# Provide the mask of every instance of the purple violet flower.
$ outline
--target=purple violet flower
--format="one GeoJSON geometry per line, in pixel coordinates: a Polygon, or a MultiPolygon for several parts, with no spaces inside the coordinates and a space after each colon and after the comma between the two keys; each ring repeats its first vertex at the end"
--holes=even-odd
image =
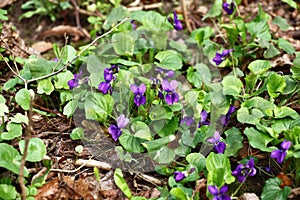
{"type": "Polygon", "coordinates": [[[174,103],[179,101],[179,97],[177,93],[176,92],[176,91],[178,84],[176,80],[172,80],[171,82],[166,81],[168,80],[163,80],[162,82],[162,86],[163,90],[167,92],[166,97],[165,95],[165,100],[168,105],[172,105],[174,103]]]}
{"type": "Polygon", "coordinates": [[[141,84],[140,86],[135,85],[137,84],[132,84],[130,87],[131,90],[134,94],[134,103],[139,107],[140,105],[144,105],[146,103],[146,99],[145,94],[144,94],[146,90],[146,86],[145,84],[141,84]]]}
{"type": "Polygon", "coordinates": [[[74,74],[74,78],[68,81],[68,86],[69,84],[70,89],[72,89],[78,86],[79,86],[79,79],[80,79],[82,75],[82,71],[81,70],[78,74],[74,74]]]}
{"type": "Polygon", "coordinates": [[[252,176],[256,175],[256,170],[254,166],[254,160],[253,158],[249,158],[251,159],[245,164],[247,165],[239,164],[236,168],[232,173],[232,175],[237,177],[238,181],[242,183],[245,179],[248,176],[252,176]]]}
{"type": "Polygon", "coordinates": [[[162,76],[164,78],[173,78],[175,74],[176,73],[172,70],[168,70],[160,68],[156,68],[155,70],[159,72],[162,76]]]}
{"type": "Polygon", "coordinates": [[[98,90],[104,94],[107,94],[108,92],[112,93],[112,88],[110,83],[108,82],[101,82],[98,87],[98,90]]]}
{"type": "Polygon", "coordinates": [[[217,65],[221,64],[226,58],[226,57],[230,55],[230,53],[234,50],[232,49],[228,49],[230,50],[225,49],[222,53],[223,54],[221,54],[217,52],[216,53],[215,58],[214,56],[213,60],[216,64],[217,65]]]}
{"type": "Polygon", "coordinates": [[[130,22],[133,29],[135,30],[137,27],[136,22],[135,24],[135,20],[131,20],[130,22]]]}
{"type": "Polygon", "coordinates": [[[195,168],[192,168],[186,171],[180,172],[182,171],[175,171],[174,174],[174,178],[176,182],[179,182],[185,178],[190,174],[194,172],[195,170],[195,168]]]}
{"type": "Polygon", "coordinates": [[[208,186],[208,190],[213,196],[212,200],[231,200],[231,198],[225,194],[228,190],[228,186],[226,185],[222,186],[220,189],[220,190],[216,187],[218,186],[214,186],[210,185],[208,186]]]}
{"type": "Polygon", "coordinates": [[[216,131],[214,134],[214,137],[211,137],[206,140],[208,142],[214,145],[214,149],[215,149],[217,153],[223,154],[226,148],[226,144],[225,143],[220,141],[220,136],[219,132],[216,131]]]}
{"type": "Polygon", "coordinates": [[[224,2],[222,6],[223,8],[226,12],[227,14],[231,15],[233,13],[234,9],[234,2],[230,3],[230,4],[225,2],[225,4],[224,2]]]}
{"type": "Polygon", "coordinates": [[[175,172],[174,173],[174,178],[176,182],[178,182],[184,179],[185,177],[186,179],[186,176],[183,172],[177,171],[175,172]]]}
{"type": "Polygon", "coordinates": [[[113,81],[111,80],[115,77],[113,75],[113,71],[107,68],[105,68],[104,71],[104,80],[107,82],[113,81]]]}
{"type": "Polygon", "coordinates": [[[219,119],[219,120],[223,125],[224,126],[225,126],[229,123],[231,115],[235,112],[235,107],[232,105],[231,104],[226,115],[221,115],[219,119]]]}
{"type": "Polygon", "coordinates": [[[279,149],[275,150],[272,151],[270,155],[270,157],[276,159],[276,160],[280,165],[283,162],[287,154],[287,152],[286,152],[290,147],[292,143],[291,142],[291,141],[284,140],[281,144],[279,149]]]}
{"type": "Polygon", "coordinates": [[[204,125],[209,125],[210,123],[208,119],[209,114],[204,110],[202,110],[201,115],[200,113],[201,117],[198,127],[199,128],[204,125]]]}
{"type": "Polygon", "coordinates": [[[180,123],[181,124],[187,124],[185,125],[190,126],[194,121],[193,117],[187,116],[183,117],[183,118],[180,123]]]}
{"type": "Polygon", "coordinates": [[[117,141],[120,136],[121,136],[122,132],[122,128],[123,128],[128,124],[129,120],[127,117],[126,119],[124,114],[122,114],[118,117],[117,121],[117,125],[112,124],[108,129],[108,131],[111,135],[114,141],[117,141]]]}
{"type": "Polygon", "coordinates": [[[180,21],[179,19],[178,21],[178,17],[175,11],[173,13],[174,18],[174,22],[173,25],[175,30],[180,31],[178,30],[183,30],[183,27],[180,21]]]}

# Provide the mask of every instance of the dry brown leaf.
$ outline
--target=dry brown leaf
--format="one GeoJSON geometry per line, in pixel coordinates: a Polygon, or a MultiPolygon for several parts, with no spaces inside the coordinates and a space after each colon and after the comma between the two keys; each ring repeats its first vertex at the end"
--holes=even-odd
{"type": "Polygon", "coordinates": [[[34,53],[30,51],[25,44],[25,43],[21,37],[20,36],[18,32],[14,27],[13,29],[14,25],[11,23],[3,22],[2,25],[2,30],[0,36],[0,47],[6,49],[5,53],[3,54],[8,55],[12,55],[15,57],[19,57],[26,58],[30,55],[34,53]]]}
{"type": "Polygon", "coordinates": [[[78,41],[81,37],[85,37],[85,33],[83,32],[88,32],[84,29],[82,29],[82,31],[78,28],[73,26],[65,25],[61,25],[54,27],[46,31],[41,34],[40,34],[38,38],[42,38],[53,37],[53,36],[58,37],[64,37],[65,33],[68,36],[73,36],[72,40],[74,41],[78,41]]]}
{"type": "Polygon", "coordinates": [[[284,188],[282,187],[286,186],[292,187],[292,181],[285,173],[281,172],[277,175],[277,178],[281,179],[282,181],[280,185],[281,188],[284,188]]]}
{"type": "Polygon", "coordinates": [[[276,58],[277,59],[272,60],[271,62],[271,66],[273,67],[280,66],[289,65],[293,65],[293,63],[292,63],[290,58],[288,54],[285,54],[281,56],[276,58]]]}
{"type": "Polygon", "coordinates": [[[1,0],[0,3],[0,8],[2,8],[15,2],[17,0],[1,0]]]}
{"type": "Polygon", "coordinates": [[[35,197],[35,200],[43,200],[48,198],[54,195],[58,192],[59,184],[58,177],[56,177],[56,178],[46,184],[45,183],[42,187],[38,189],[38,193],[35,197]]]}
{"type": "Polygon", "coordinates": [[[30,47],[32,48],[36,51],[40,53],[43,53],[47,51],[52,49],[53,46],[51,42],[40,41],[35,43],[30,47]]]}

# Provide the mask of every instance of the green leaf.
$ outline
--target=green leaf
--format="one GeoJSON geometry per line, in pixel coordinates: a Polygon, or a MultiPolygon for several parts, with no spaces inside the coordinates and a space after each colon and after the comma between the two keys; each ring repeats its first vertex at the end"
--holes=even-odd
{"type": "Polygon", "coordinates": [[[173,29],[173,27],[168,21],[166,17],[164,17],[157,12],[153,11],[147,11],[149,12],[145,12],[143,16],[142,14],[142,18],[134,18],[137,20],[141,22],[146,28],[155,29],[159,31],[160,30],[164,30],[162,31],[169,30],[173,29]]]}
{"type": "Polygon", "coordinates": [[[152,141],[144,142],[141,144],[149,151],[147,152],[151,152],[157,150],[171,142],[176,139],[175,135],[171,135],[169,136],[157,139],[152,141]]]}
{"type": "Polygon", "coordinates": [[[30,106],[30,99],[31,101],[30,93],[28,89],[23,88],[19,90],[16,94],[15,98],[17,103],[25,110],[29,110],[30,106]]]}
{"type": "Polygon", "coordinates": [[[59,73],[58,75],[57,73],[57,80],[55,80],[54,85],[56,89],[66,89],[66,90],[70,89],[68,83],[69,80],[73,79],[73,74],[68,69],[67,71],[59,73]]]}
{"type": "Polygon", "coordinates": [[[148,140],[152,140],[152,136],[149,128],[148,125],[141,121],[136,121],[132,124],[131,128],[134,133],[134,136],[142,139],[148,140]]]}
{"type": "Polygon", "coordinates": [[[24,68],[29,68],[30,71],[33,77],[35,78],[47,75],[51,73],[57,64],[57,62],[51,61],[49,61],[43,58],[30,57],[26,62],[24,66],[24,68]]]}
{"type": "Polygon", "coordinates": [[[287,4],[295,9],[299,8],[298,7],[297,3],[293,0],[281,0],[286,3],[287,3],[287,4]]]}
{"type": "Polygon", "coordinates": [[[253,37],[255,37],[259,38],[259,43],[262,43],[267,42],[271,40],[271,36],[269,26],[266,19],[261,19],[259,20],[253,20],[250,22],[246,24],[247,29],[253,37]]]}
{"type": "Polygon", "coordinates": [[[126,182],[126,181],[123,176],[123,174],[121,170],[122,169],[117,168],[116,170],[115,168],[114,177],[114,181],[115,183],[118,187],[124,194],[124,195],[130,199],[131,199],[132,195],[131,191],[130,191],[129,187],[126,182]]]}
{"type": "Polygon", "coordinates": [[[138,138],[131,134],[130,133],[128,130],[124,129],[123,128],[121,136],[119,137],[119,141],[123,148],[129,152],[138,153],[140,153],[144,151],[144,147],[142,146],[141,145],[139,138],[138,138]]]}
{"type": "Polygon", "coordinates": [[[285,106],[281,107],[276,107],[274,110],[274,114],[275,118],[281,118],[290,117],[294,119],[298,118],[299,116],[299,115],[296,111],[289,107],[285,106]]]}
{"type": "Polygon", "coordinates": [[[210,18],[219,17],[217,16],[221,15],[222,11],[222,5],[223,1],[221,0],[216,0],[214,3],[214,4],[207,14],[204,16],[202,20],[204,21],[206,18],[210,18]]]}
{"type": "Polygon", "coordinates": [[[133,55],[135,40],[129,33],[125,32],[119,32],[121,33],[117,33],[113,34],[112,39],[112,44],[114,49],[118,55],[125,56],[131,56],[133,55]]]}
{"type": "Polygon", "coordinates": [[[70,135],[70,138],[73,140],[79,140],[84,139],[84,129],[82,127],[78,127],[78,128],[73,129],[70,135]]]}
{"type": "Polygon", "coordinates": [[[212,75],[209,68],[204,64],[200,63],[199,63],[194,66],[196,67],[189,67],[187,71],[187,78],[189,82],[193,84],[196,88],[201,88],[203,83],[207,83],[211,82],[212,76],[212,75]]]}
{"type": "Polygon", "coordinates": [[[161,68],[169,70],[177,70],[181,69],[183,64],[182,65],[182,60],[180,56],[175,51],[171,50],[164,50],[166,51],[162,51],[156,54],[155,59],[159,60],[159,63],[155,62],[156,65],[161,68]]]}
{"type": "Polygon", "coordinates": [[[4,15],[7,15],[7,10],[1,9],[0,10],[0,20],[6,21],[7,19],[8,21],[8,17],[4,15]]]}
{"type": "Polygon", "coordinates": [[[265,116],[259,109],[254,108],[249,110],[249,109],[245,107],[241,107],[237,112],[237,118],[240,123],[252,124],[254,125],[258,123],[259,123],[260,119],[265,116]]]}
{"type": "Polygon", "coordinates": [[[6,104],[6,100],[0,93],[0,117],[1,117],[5,116],[6,115],[4,114],[9,112],[8,108],[6,104]]]}
{"type": "Polygon", "coordinates": [[[77,108],[78,104],[78,100],[73,100],[69,102],[65,105],[65,106],[63,110],[63,114],[67,116],[68,118],[73,115],[75,111],[77,108]]]}
{"type": "Polygon", "coordinates": [[[289,118],[285,118],[281,119],[273,120],[272,123],[271,128],[277,133],[282,133],[283,131],[287,131],[292,129],[293,127],[293,122],[296,120],[289,118]]]}
{"type": "Polygon", "coordinates": [[[288,53],[286,54],[293,54],[295,53],[295,49],[290,42],[284,39],[280,38],[278,40],[278,47],[286,52],[288,53]]]}
{"type": "MultiPolygon", "coordinates": [[[[31,138],[29,141],[28,151],[26,159],[26,161],[33,162],[37,162],[41,161],[46,154],[46,147],[43,141],[39,138],[31,138]]],[[[19,147],[22,155],[24,153],[25,145],[25,140],[21,140],[19,143],[19,147]]]]}
{"type": "Polygon", "coordinates": [[[175,197],[176,200],[186,200],[190,199],[188,198],[186,193],[180,188],[172,188],[170,192],[170,194],[174,197],[175,197]]]}
{"type": "Polygon", "coordinates": [[[166,120],[164,125],[162,129],[158,130],[156,131],[158,131],[158,135],[161,137],[163,137],[173,134],[177,131],[178,127],[179,120],[178,118],[174,118],[171,120],[166,120]]]}
{"type": "Polygon", "coordinates": [[[13,79],[9,79],[8,82],[7,80],[3,86],[3,89],[6,91],[13,89],[14,89],[15,85],[19,83],[19,82],[18,78],[11,78],[13,79]]]}
{"type": "Polygon", "coordinates": [[[264,58],[268,59],[271,58],[272,58],[280,54],[280,51],[272,44],[268,44],[267,47],[267,49],[264,53],[264,58]]]}
{"type": "Polygon", "coordinates": [[[249,69],[253,74],[258,75],[262,75],[266,72],[271,68],[271,64],[270,61],[266,60],[254,60],[256,61],[252,61],[248,66],[249,69]]]}
{"type": "Polygon", "coordinates": [[[234,45],[236,42],[238,38],[239,33],[238,32],[237,28],[234,26],[230,24],[225,24],[221,25],[221,29],[222,28],[226,30],[227,37],[231,46],[235,46],[234,45]]]}
{"type": "Polygon", "coordinates": [[[286,86],[286,83],[284,77],[276,73],[272,73],[269,77],[267,85],[268,92],[271,97],[274,98],[278,97],[284,90],[286,86]]]}
{"type": "Polygon", "coordinates": [[[273,199],[280,200],[286,200],[291,192],[291,188],[287,186],[285,186],[282,188],[281,189],[280,185],[282,181],[278,178],[277,177],[275,178],[271,178],[266,181],[261,195],[261,199],[264,200],[275,200],[273,199]]]}
{"type": "Polygon", "coordinates": [[[120,7],[113,8],[112,10],[107,17],[107,20],[104,22],[103,27],[106,30],[110,29],[113,25],[114,26],[120,21],[126,18],[129,14],[128,10],[123,6],[118,6],[120,7]]]}
{"type": "Polygon", "coordinates": [[[15,187],[11,185],[4,184],[0,184],[0,198],[6,200],[12,200],[16,199],[18,193],[17,192],[15,187]]]}
{"type": "MultiPolygon", "coordinates": [[[[0,167],[6,168],[8,170],[16,174],[19,174],[21,156],[17,150],[13,147],[12,146],[5,143],[0,143],[0,167]]],[[[24,175],[27,177],[29,174],[28,170],[24,167],[24,175]]]]}
{"type": "Polygon", "coordinates": [[[193,67],[189,67],[187,71],[187,80],[191,83],[192,83],[194,87],[199,88],[202,86],[202,77],[196,72],[198,71],[195,71],[193,67]]]}
{"type": "Polygon", "coordinates": [[[165,119],[172,119],[173,115],[173,113],[172,112],[168,112],[165,107],[159,105],[155,105],[157,106],[151,107],[149,114],[149,118],[153,121],[155,121],[165,119]]]}
{"type": "Polygon", "coordinates": [[[277,16],[273,19],[272,24],[278,25],[277,26],[281,29],[279,30],[286,31],[290,26],[287,22],[287,20],[279,16],[277,16]]]}
{"type": "Polygon", "coordinates": [[[208,171],[207,181],[207,185],[215,185],[218,187],[222,186],[226,183],[227,184],[234,182],[235,178],[235,177],[231,175],[231,168],[229,159],[223,154],[216,154],[213,152],[211,152],[208,156],[206,160],[206,167],[208,171]]]}
{"type": "Polygon", "coordinates": [[[106,66],[107,68],[107,64],[104,64],[98,56],[94,55],[90,55],[87,60],[87,71],[89,72],[90,76],[89,76],[91,84],[91,86],[97,88],[99,84],[103,78],[103,71],[106,66]]]}
{"type": "Polygon", "coordinates": [[[200,91],[192,90],[190,90],[186,92],[184,96],[184,99],[190,104],[188,105],[195,106],[196,106],[198,102],[198,98],[200,94],[200,91]]]}
{"type": "Polygon", "coordinates": [[[244,133],[247,137],[250,144],[253,148],[259,149],[262,151],[270,152],[277,148],[273,147],[268,147],[267,145],[274,139],[266,134],[256,130],[257,129],[251,128],[253,127],[249,128],[247,127],[244,132],[244,133]]]}
{"type": "Polygon", "coordinates": [[[254,88],[258,79],[257,75],[253,74],[247,74],[245,80],[246,84],[246,88],[250,91],[253,91],[254,88]]]}
{"type": "Polygon", "coordinates": [[[222,82],[223,88],[223,94],[225,95],[229,95],[236,96],[240,95],[243,85],[242,81],[238,78],[234,76],[228,75],[230,76],[225,76],[222,82]]]}
{"type": "Polygon", "coordinates": [[[20,113],[15,114],[13,117],[11,117],[9,118],[11,122],[17,123],[21,124],[19,123],[26,123],[24,124],[28,125],[28,121],[29,121],[27,116],[20,113]]]}
{"type": "Polygon", "coordinates": [[[100,122],[105,122],[110,114],[111,114],[114,103],[114,99],[109,95],[105,95],[98,93],[94,93],[90,92],[87,94],[87,98],[86,101],[84,105],[86,117],[87,119],[96,120],[100,122]]]}
{"type": "Polygon", "coordinates": [[[252,98],[248,100],[243,103],[242,102],[242,107],[247,107],[248,109],[252,108],[256,108],[260,110],[263,113],[268,116],[273,116],[273,110],[274,110],[276,106],[271,102],[267,100],[257,96],[258,97],[252,97],[252,98]]]}
{"type": "Polygon", "coordinates": [[[226,149],[224,153],[227,157],[234,156],[235,156],[238,154],[239,150],[243,148],[243,137],[241,133],[238,128],[233,127],[225,132],[226,137],[225,141],[226,145],[226,149]]]}
{"type": "Polygon", "coordinates": [[[150,152],[150,156],[152,156],[154,160],[160,164],[170,164],[173,160],[174,162],[175,157],[175,153],[174,149],[170,149],[169,147],[165,146],[162,147],[156,151],[150,152]]]}
{"type": "Polygon", "coordinates": [[[62,55],[61,56],[63,57],[61,57],[63,64],[67,64],[67,63],[72,61],[76,56],[76,50],[74,49],[75,48],[69,45],[67,45],[63,47],[61,51],[62,55]]]}
{"type": "Polygon", "coordinates": [[[53,78],[49,78],[45,79],[38,81],[37,93],[40,94],[44,94],[44,93],[48,95],[49,95],[54,91],[54,87],[51,81],[52,79],[53,78]]]}
{"type": "Polygon", "coordinates": [[[191,153],[186,156],[186,159],[188,163],[193,165],[196,166],[199,172],[204,170],[206,165],[205,164],[206,158],[202,155],[204,154],[198,153],[191,153]]]}
{"type": "Polygon", "coordinates": [[[204,42],[209,40],[209,39],[213,34],[213,30],[210,26],[206,26],[206,27],[199,28],[191,32],[191,37],[197,41],[200,45],[203,45],[204,42]]]}
{"type": "Polygon", "coordinates": [[[6,127],[7,131],[8,132],[5,132],[1,133],[0,138],[3,140],[11,140],[22,135],[22,128],[21,124],[17,123],[9,122],[6,127]]]}

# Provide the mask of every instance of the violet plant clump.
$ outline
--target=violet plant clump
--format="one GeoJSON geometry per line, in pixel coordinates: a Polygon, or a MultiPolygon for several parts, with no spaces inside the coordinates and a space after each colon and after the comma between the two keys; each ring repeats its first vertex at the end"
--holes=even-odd
{"type": "Polygon", "coordinates": [[[166,80],[163,80],[162,83],[162,87],[165,92],[166,92],[165,99],[165,100],[168,105],[171,105],[179,101],[179,97],[177,93],[176,92],[176,91],[178,84],[176,80],[173,80],[170,82],[166,80]]]}
{"type": "Polygon", "coordinates": [[[214,56],[213,61],[217,64],[215,65],[219,65],[231,54],[229,53],[233,52],[233,49],[225,49],[221,54],[217,52],[216,53],[215,58],[214,56]]]}
{"type": "Polygon", "coordinates": [[[112,85],[111,85],[113,81],[114,81],[116,77],[114,76],[114,72],[115,74],[118,70],[118,67],[115,65],[113,65],[109,68],[105,68],[104,71],[104,81],[99,84],[98,89],[98,90],[104,94],[107,94],[108,92],[112,93],[112,85]]]}
{"type": "Polygon", "coordinates": [[[126,127],[129,122],[129,120],[130,119],[126,118],[124,114],[122,114],[118,117],[117,122],[116,126],[115,124],[111,124],[108,129],[108,131],[111,135],[114,141],[117,141],[120,136],[121,136],[122,132],[122,128],[126,127]]]}
{"type": "Polygon", "coordinates": [[[272,151],[270,155],[270,157],[276,159],[276,160],[279,164],[283,163],[284,160],[287,154],[287,150],[291,147],[291,141],[284,140],[281,144],[279,149],[275,150],[272,151]]]}
{"type": "Polygon", "coordinates": [[[228,186],[227,185],[223,185],[219,190],[217,186],[210,185],[206,188],[208,188],[208,190],[213,197],[212,200],[231,200],[230,196],[229,196],[226,194],[228,190],[228,186]]]}
{"type": "Polygon", "coordinates": [[[245,164],[239,164],[236,168],[232,173],[233,176],[237,177],[237,178],[240,183],[244,182],[247,177],[249,176],[251,177],[256,175],[257,170],[255,168],[254,158],[250,158],[248,162],[244,165],[245,164]]]}
{"type": "Polygon", "coordinates": [[[184,171],[183,172],[179,171],[176,171],[172,174],[174,174],[174,178],[176,182],[179,182],[186,178],[188,176],[195,171],[195,168],[191,168],[190,170],[184,171]]]}
{"type": "Polygon", "coordinates": [[[175,11],[173,13],[173,25],[175,30],[180,31],[178,30],[183,30],[183,27],[181,21],[179,20],[177,15],[175,11]]]}
{"type": "Polygon", "coordinates": [[[231,115],[235,112],[236,108],[232,105],[230,105],[230,106],[226,114],[227,115],[224,115],[222,114],[219,119],[219,120],[222,124],[223,126],[227,126],[228,122],[229,123],[231,115]]]}
{"type": "Polygon", "coordinates": [[[214,137],[211,137],[206,140],[208,142],[212,144],[213,144],[214,148],[215,149],[217,153],[223,154],[226,148],[226,146],[225,142],[220,141],[221,137],[220,138],[220,134],[217,130],[216,132],[215,130],[214,137]]]}
{"type": "Polygon", "coordinates": [[[231,15],[233,13],[235,4],[233,3],[235,2],[230,3],[224,2],[222,5],[223,9],[225,10],[227,14],[231,15]]]}
{"type": "Polygon", "coordinates": [[[82,75],[82,71],[81,70],[78,74],[74,74],[74,78],[68,81],[68,84],[71,90],[74,89],[74,88],[79,86],[79,82],[82,75]]]}
{"type": "Polygon", "coordinates": [[[146,102],[145,91],[146,93],[146,86],[145,84],[141,84],[140,86],[135,85],[137,84],[132,84],[130,87],[130,88],[134,95],[134,101],[135,105],[139,107],[140,106],[145,104],[146,102]]]}

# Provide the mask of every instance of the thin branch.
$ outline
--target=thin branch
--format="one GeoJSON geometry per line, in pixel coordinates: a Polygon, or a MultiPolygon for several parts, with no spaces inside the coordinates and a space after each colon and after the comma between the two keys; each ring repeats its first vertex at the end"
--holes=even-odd
{"type": "MultiPolygon", "coordinates": [[[[97,162],[97,161],[92,160],[92,155],[89,160],[84,160],[84,163],[83,161],[78,163],[78,160],[75,163],[75,165],[79,165],[79,164],[81,165],[77,168],[73,170],[69,170],[57,169],[50,169],[50,171],[55,172],[71,173],[75,173],[79,170],[85,166],[89,165],[90,167],[89,163],[90,161],[97,162]]],[[[111,168],[107,169],[107,166],[104,167],[100,169],[110,170],[109,169],[111,168]]],[[[57,157],[57,161],[58,160],[61,158],[57,157]]],[[[99,164],[98,167],[100,168],[99,164]]],[[[80,160],[81,160],[83,159],[78,159],[80,160]]],[[[107,165],[110,167],[108,164],[107,165]]],[[[106,164],[105,162],[104,164],[106,164]]]]}
{"type": "Polygon", "coordinates": [[[119,26],[129,19],[128,17],[124,19],[111,29],[107,32],[96,38],[80,52],[79,52],[77,56],[75,57],[70,61],[66,64],[60,69],[59,70],[47,75],[43,76],[28,80],[28,83],[44,79],[50,77],[59,73],[66,69],[69,66],[76,60],[80,57],[82,53],[86,51],[86,50],[92,46],[100,39],[108,35],[112,32],[119,26]]]}
{"type": "Polygon", "coordinates": [[[13,73],[15,75],[19,78],[24,82],[28,81],[25,79],[17,73],[14,71],[14,70],[7,61],[4,56],[0,53],[0,55],[6,64],[13,73]]]}
{"type": "Polygon", "coordinates": [[[20,165],[19,176],[19,182],[21,190],[21,198],[22,200],[26,200],[26,188],[24,180],[24,168],[26,163],[26,159],[28,152],[29,143],[31,136],[31,131],[30,131],[32,123],[32,104],[33,98],[30,94],[30,105],[28,115],[27,114],[29,121],[27,128],[26,126],[25,135],[25,139],[24,137],[25,143],[24,150],[20,165]]]}
{"type": "Polygon", "coordinates": [[[185,0],[181,0],[180,3],[181,1],[181,5],[184,18],[185,22],[186,25],[189,32],[192,32],[192,29],[190,25],[187,11],[187,6],[185,0]]]}

